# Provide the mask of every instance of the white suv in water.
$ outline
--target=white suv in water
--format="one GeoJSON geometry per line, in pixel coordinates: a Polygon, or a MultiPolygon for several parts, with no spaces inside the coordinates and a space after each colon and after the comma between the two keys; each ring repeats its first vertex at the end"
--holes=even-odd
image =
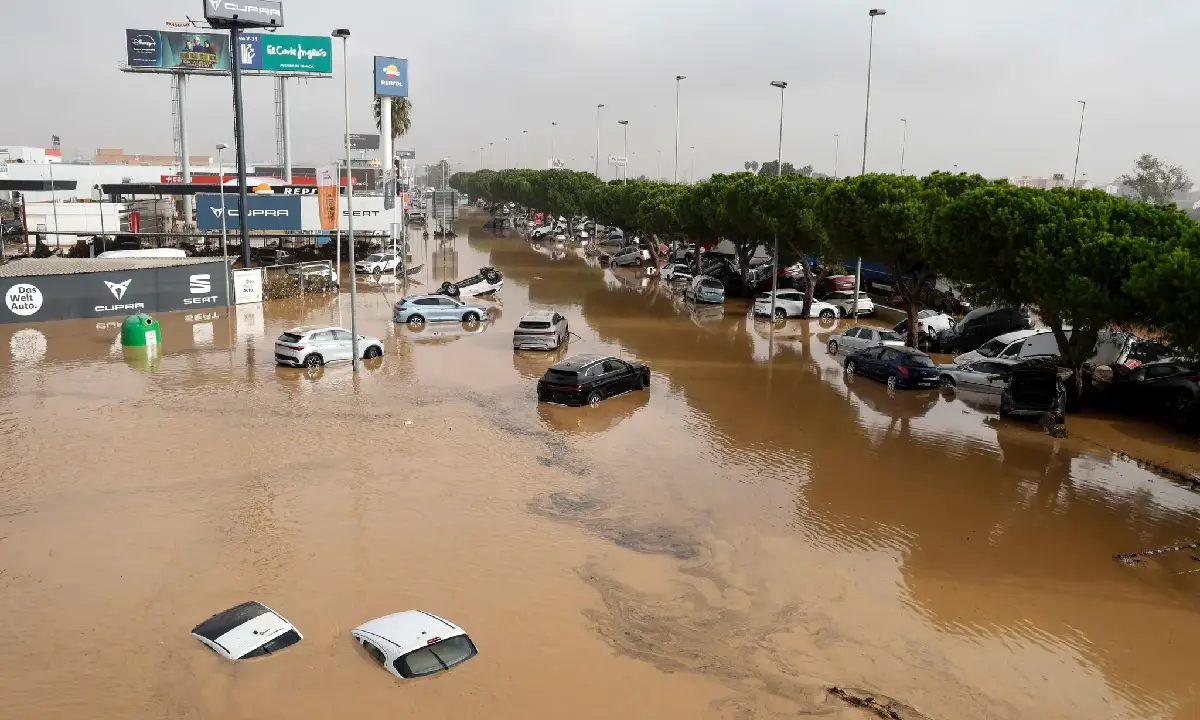
{"type": "Polygon", "coordinates": [[[375,253],[355,263],[355,267],[357,272],[374,275],[396,271],[398,263],[396,254],[389,252],[385,253],[375,253]]]}
{"type": "MultiPolygon", "coordinates": [[[[327,363],[340,360],[350,360],[352,356],[352,334],[347,330],[336,327],[297,327],[280,334],[275,344],[275,359],[278,364],[299,367],[317,368],[327,363]]],[[[360,335],[358,345],[363,359],[372,359],[382,356],[384,349],[382,341],[375,337],[360,335]]]]}

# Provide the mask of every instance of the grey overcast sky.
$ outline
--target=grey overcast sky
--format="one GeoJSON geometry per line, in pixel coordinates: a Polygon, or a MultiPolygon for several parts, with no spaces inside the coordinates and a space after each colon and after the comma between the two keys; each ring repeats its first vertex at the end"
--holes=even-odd
{"type": "MultiPolygon", "coordinates": [[[[1195,82],[1200,3],[1193,0],[688,0],[447,0],[416,2],[285,0],[286,33],[326,34],[335,27],[350,27],[352,131],[371,131],[371,55],[409,57],[413,130],[400,146],[417,148],[419,163],[445,156],[471,170],[479,166],[479,148],[495,142],[492,168],[504,165],[504,138],[509,137],[508,165],[546,165],[552,121],[557,121],[557,154],[575,168],[592,168],[597,103],[603,103],[601,157],[622,152],[620,120],[628,120],[632,175],[657,173],[670,176],[674,160],[674,75],[683,74],[680,176],[689,174],[692,145],[697,176],[741,169],[743,161],[775,158],[780,94],[768,82],[787,80],[783,159],[832,172],[836,132],[841,135],[840,174],[856,173],[861,163],[869,10],[875,2],[888,13],[876,21],[868,170],[899,171],[902,117],[908,120],[907,169],[916,174],[958,166],[990,176],[1071,174],[1082,99],[1088,102],[1080,173],[1095,181],[1110,181],[1146,151],[1200,174],[1200,98],[1195,82]]],[[[59,133],[66,152],[90,156],[96,147],[123,147],[132,152],[169,154],[173,140],[168,76],[121,74],[125,28],[164,29],[166,20],[202,17],[202,0],[45,0],[38,2],[5,1],[1,56],[8,103],[0,118],[0,144],[46,146],[59,133]]],[[[299,85],[292,94],[293,141],[297,162],[324,163],[336,157],[343,127],[341,50],[335,46],[335,78],[299,85]]],[[[215,142],[232,142],[229,78],[197,77],[190,83],[188,109],[192,154],[212,154],[215,142]]],[[[272,85],[266,78],[247,81],[247,148],[251,161],[274,160],[272,85]]]]}

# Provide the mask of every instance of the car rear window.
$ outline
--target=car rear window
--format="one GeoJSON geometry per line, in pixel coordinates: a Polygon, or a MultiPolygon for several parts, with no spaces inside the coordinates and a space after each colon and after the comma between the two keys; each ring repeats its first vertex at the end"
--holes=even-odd
{"type": "Polygon", "coordinates": [[[551,368],[545,373],[544,380],[551,383],[566,385],[577,385],[579,381],[579,376],[577,372],[571,371],[558,370],[551,368]]]}
{"type": "Polygon", "coordinates": [[[880,337],[881,341],[901,341],[903,340],[900,335],[892,331],[880,331],[880,337]]]}
{"type": "Polygon", "coordinates": [[[702,287],[710,289],[722,289],[723,285],[719,281],[713,280],[703,280],[699,283],[702,287]]]}
{"type": "Polygon", "coordinates": [[[396,671],[403,677],[410,678],[428,675],[450,668],[474,656],[478,651],[466,635],[459,635],[411,652],[397,659],[394,664],[396,671]]]}
{"type": "Polygon", "coordinates": [[[283,333],[280,337],[281,340],[285,342],[295,343],[300,341],[303,336],[292,333],[283,333]]]}
{"type": "Polygon", "coordinates": [[[551,328],[551,323],[543,321],[521,321],[518,327],[522,329],[541,330],[551,328]]]}
{"type": "Polygon", "coordinates": [[[931,368],[935,366],[931,359],[924,355],[908,355],[904,361],[907,366],[919,368],[931,368]]]}
{"type": "Polygon", "coordinates": [[[288,647],[298,642],[301,638],[296,630],[288,630],[280,635],[242,657],[241,659],[250,659],[275,653],[288,647]]]}

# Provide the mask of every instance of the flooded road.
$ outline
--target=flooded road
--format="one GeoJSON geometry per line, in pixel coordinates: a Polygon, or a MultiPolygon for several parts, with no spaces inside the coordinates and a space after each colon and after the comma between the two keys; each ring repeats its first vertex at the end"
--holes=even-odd
{"type": "Polygon", "coordinates": [[[454,242],[414,241],[416,293],[494,265],[507,276],[491,322],[480,328],[430,325],[418,333],[389,321],[399,287],[359,283],[359,331],[383,338],[388,351],[353,380],[349,366],[330,365],[313,374],[273,366],[273,338],[295,324],[349,324],[349,307],[326,295],[196,315],[161,315],[165,355],[149,360],[121,353],[117,324],[76,321],[0,330],[0,606],[7,611],[0,646],[0,718],[290,718],[402,713],[416,717],[732,718],[871,717],[824,692],[829,685],[870,690],[914,708],[913,718],[1190,718],[1200,716],[1196,675],[1187,662],[1200,639],[1200,566],[1182,551],[1131,568],[1110,555],[1199,539],[1200,494],[1116,454],[1119,449],[1174,468],[1200,467],[1194,441],[1146,426],[1100,417],[1072,418],[1070,439],[1052,439],[1030,424],[999,421],[988,397],[888,391],[865,378],[848,382],[823,346],[838,327],[795,321],[771,328],[747,319],[744,303],[693,311],[654,279],[593,266],[580,255],[464,227],[454,242]],[[480,649],[479,657],[430,680],[395,681],[350,641],[349,629],[374,617],[416,607],[463,625],[480,649]],[[556,360],[578,352],[617,354],[647,362],[654,373],[650,389],[579,409],[536,404],[535,381],[556,360]],[[220,610],[253,598],[281,612],[304,633],[304,641],[276,656],[232,665],[188,635],[193,625],[220,610]],[[529,308],[557,308],[578,337],[558,354],[512,353],[511,330],[529,308]]]}

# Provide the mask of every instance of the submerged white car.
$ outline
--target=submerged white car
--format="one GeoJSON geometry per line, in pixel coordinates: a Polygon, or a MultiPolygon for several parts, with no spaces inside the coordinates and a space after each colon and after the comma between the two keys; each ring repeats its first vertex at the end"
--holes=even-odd
{"type": "Polygon", "coordinates": [[[368,654],[392,674],[402,678],[422,677],[449,669],[475,656],[479,651],[461,627],[425,611],[411,610],[388,615],[365,623],[352,630],[352,634],[368,654]]]}
{"type": "MultiPolygon", "coordinates": [[[[274,351],[276,363],[287,366],[316,368],[331,362],[352,359],[353,345],[351,332],[342,328],[302,326],[285,331],[276,340],[274,351]]],[[[363,359],[368,360],[381,357],[384,351],[383,340],[372,336],[360,335],[358,339],[358,349],[363,359]]]]}
{"type": "MultiPolygon", "coordinates": [[[[775,303],[774,316],[778,319],[803,316],[804,291],[792,289],[780,289],[775,292],[775,303]]],[[[840,316],[839,309],[832,304],[814,299],[810,305],[809,318],[820,318],[830,320],[840,316]]],[[[756,316],[770,316],[772,312],[771,292],[756,294],[753,311],[756,316]]]]}
{"type": "Polygon", "coordinates": [[[264,605],[255,601],[249,601],[214,615],[196,626],[191,634],[223,657],[230,660],[241,660],[273,654],[300,641],[303,637],[293,625],[280,615],[264,605]]]}

